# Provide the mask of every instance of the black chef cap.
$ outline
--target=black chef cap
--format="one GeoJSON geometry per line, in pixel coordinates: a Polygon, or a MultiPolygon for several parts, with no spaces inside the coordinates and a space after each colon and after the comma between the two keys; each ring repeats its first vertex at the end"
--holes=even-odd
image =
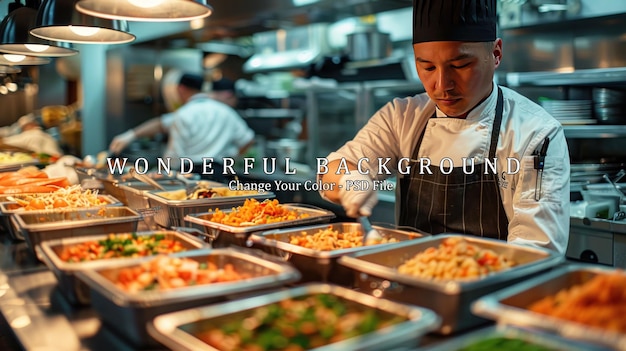
{"type": "Polygon", "coordinates": [[[201,91],[203,86],[204,80],[202,76],[194,74],[190,74],[188,73],[182,75],[179,81],[179,84],[195,90],[201,91]]]}
{"type": "Polygon", "coordinates": [[[212,85],[212,90],[215,91],[235,91],[235,86],[234,82],[226,78],[221,79],[213,82],[212,85]]]}
{"type": "Polygon", "coordinates": [[[413,43],[436,41],[451,41],[484,42],[496,40],[496,10],[497,0],[413,0],[413,43]]]}

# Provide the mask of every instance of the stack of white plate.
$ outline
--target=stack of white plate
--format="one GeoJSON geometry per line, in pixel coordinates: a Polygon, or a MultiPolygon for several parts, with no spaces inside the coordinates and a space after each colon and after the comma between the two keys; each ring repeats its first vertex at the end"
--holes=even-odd
{"type": "Polygon", "coordinates": [[[564,125],[581,124],[596,124],[597,120],[593,118],[593,104],[592,100],[541,100],[541,104],[543,108],[564,125]]]}

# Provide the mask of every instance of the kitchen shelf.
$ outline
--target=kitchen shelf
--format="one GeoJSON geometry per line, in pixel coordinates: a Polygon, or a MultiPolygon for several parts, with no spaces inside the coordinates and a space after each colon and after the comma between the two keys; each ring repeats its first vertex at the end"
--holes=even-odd
{"type": "Polygon", "coordinates": [[[568,126],[563,126],[566,138],[611,138],[622,137],[626,136],[626,125],[570,125],[568,126]]]}
{"type": "Polygon", "coordinates": [[[618,67],[614,68],[584,69],[569,72],[510,72],[506,74],[506,82],[509,87],[531,86],[548,86],[571,85],[611,84],[626,84],[626,67],[618,67]]]}
{"type": "Polygon", "coordinates": [[[287,109],[265,108],[261,108],[257,109],[251,109],[239,110],[239,113],[245,118],[290,118],[301,119],[303,115],[303,111],[296,109],[287,109]]]}

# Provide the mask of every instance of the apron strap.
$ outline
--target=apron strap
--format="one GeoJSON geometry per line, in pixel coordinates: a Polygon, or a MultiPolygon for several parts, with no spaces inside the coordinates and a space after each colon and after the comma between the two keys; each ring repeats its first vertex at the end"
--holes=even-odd
{"type": "Polygon", "coordinates": [[[503,95],[502,91],[500,87],[498,87],[498,95],[495,113],[495,116],[492,128],[491,139],[490,143],[489,156],[488,156],[491,160],[495,159],[498,140],[499,138],[499,134],[501,127],[501,123],[503,116],[503,95]]]}

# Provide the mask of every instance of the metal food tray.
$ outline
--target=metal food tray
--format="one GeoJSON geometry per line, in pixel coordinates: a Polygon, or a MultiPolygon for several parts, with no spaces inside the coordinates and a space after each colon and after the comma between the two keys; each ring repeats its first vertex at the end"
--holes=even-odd
{"type": "MultiPolygon", "coordinates": [[[[362,230],[360,223],[348,222],[335,223],[274,230],[251,234],[248,240],[255,246],[261,247],[264,251],[277,255],[290,262],[302,273],[302,282],[311,281],[328,282],[344,286],[354,286],[354,272],[350,269],[337,263],[339,257],[352,253],[367,250],[377,246],[365,246],[328,251],[316,250],[289,243],[291,236],[312,235],[322,230],[329,229],[341,232],[357,232],[362,230]]],[[[392,238],[402,241],[414,239],[429,235],[412,228],[404,230],[400,228],[392,228],[379,225],[372,226],[380,233],[382,237],[388,239],[392,238]]]]}
{"type": "MultiPolygon", "coordinates": [[[[456,337],[438,344],[434,346],[422,348],[423,351],[455,351],[464,349],[473,344],[492,338],[511,338],[525,341],[537,346],[554,351],[609,351],[605,348],[600,347],[587,343],[581,343],[552,334],[540,332],[536,330],[532,330],[503,325],[497,325],[488,327],[456,337]]],[[[495,350],[494,347],[489,350],[495,350]]],[[[501,350],[504,351],[512,351],[510,350],[501,350]]]]}
{"type": "Polygon", "coordinates": [[[317,348],[314,350],[356,350],[411,349],[417,346],[422,336],[437,327],[440,321],[438,316],[428,309],[402,304],[387,300],[378,298],[339,286],[319,283],[305,285],[267,294],[221,304],[215,307],[208,306],[195,308],[162,315],[155,318],[148,326],[149,332],[162,343],[173,350],[217,350],[184,330],[192,325],[212,320],[225,323],[230,320],[244,318],[253,310],[257,308],[289,299],[317,294],[330,294],[341,298],[345,301],[355,303],[364,309],[378,309],[398,316],[407,317],[407,321],[369,333],[317,348]]]}
{"type": "Polygon", "coordinates": [[[531,304],[547,296],[554,295],[560,291],[586,282],[598,275],[614,273],[615,268],[588,264],[570,264],[510,287],[485,296],[477,300],[472,306],[472,312],[485,317],[496,320],[500,323],[522,326],[528,326],[550,332],[555,332],[564,337],[583,341],[605,346],[615,350],[626,350],[626,334],[602,329],[538,313],[532,312],[527,309],[531,304]]]}
{"type": "MultiPolygon", "coordinates": [[[[126,205],[142,214],[144,221],[148,228],[153,229],[158,229],[154,217],[156,214],[156,210],[150,206],[146,193],[149,191],[159,190],[148,184],[138,181],[118,183],[118,188],[123,192],[126,205]]],[[[157,183],[158,183],[168,190],[172,190],[185,189],[186,187],[182,181],[174,179],[169,179],[165,180],[158,180],[157,183]]]]}
{"type": "MultiPolygon", "coordinates": [[[[93,169],[88,171],[94,178],[102,183],[105,192],[121,200],[125,204],[127,204],[124,191],[118,186],[122,183],[135,181],[134,179],[130,174],[113,174],[109,173],[105,170],[97,170],[93,169]]],[[[146,175],[151,177],[156,181],[163,181],[176,179],[169,176],[158,175],[157,173],[147,173],[146,175]]]]}
{"type": "Polygon", "coordinates": [[[24,167],[31,166],[36,166],[40,164],[40,160],[32,158],[34,159],[31,159],[33,160],[14,163],[0,163],[0,172],[9,172],[16,171],[24,167]]]}
{"type": "MultiPolygon", "coordinates": [[[[125,204],[130,207],[136,209],[146,208],[149,207],[147,196],[145,194],[149,191],[159,191],[154,186],[138,181],[132,181],[128,182],[117,183],[120,190],[124,192],[126,202],[125,204]]],[[[175,180],[168,179],[166,180],[158,180],[157,183],[164,187],[168,191],[181,189],[185,189],[186,184],[179,180],[175,180]]]]}
{"type": "Polygon", "coordinates": [[[68,210],[63,211],[53,210],[25,213],[15,213],[11,218],[12,223],[23,236],[31,253],[36,254],[35,247],[39,245],[46,240],[50,240],[108,233],[132,232],[136,231],[141,217],[136,211],[124,206],[104,206],[106,207],[68,210]]]}
{"type": "MultiPolygon", "coordinates": [[[[13,240],[25,240],[22,234],[14,225],[11,221],[11,217],[16,213],[28,213],[52,211],[67,211],[67,208],[63,209],[39,210],[25,211],[21,209],[21,206],[16,205],[16,202],[8,201],[9,195],[3,197],[4,202],[0,202],[0,224],[8,233],[13,240]]],[[[102,206],[122,206],[122,203],[114,197],[109,195],[99,194],[98,198],[106,204],[103,205],[93,207],[95,208],[102,206]]],[[[25,194],[15,194],[11,196],[27,195],[25,194]]]]}
{"type": "Polygon", "coordinates": [[[236,281],[193,286],[163,291],[144,291],[136,293],[129,293],[122,290],[106,277],[117,273],[120,269],[135,266],[153,259],[149,257],[133,261],[122,261],[111,263],[109,267],[78,271],[78,277],[90,287],[92,306],[106,324],[123,337],[136,346],[160,345],[147,333],[146,324],[158,315],[212,303],[223,301],[230,295],[279,287],[285,284],[297,281],[300,277],[299,272],[288,264],[268,260],[261,257],[254,250],[239,248],[225,248],[221,249],[206,249],[186,252],[170,255],[177,257],[185,257],[205,262],[209,259],[220,267],[231,262],[236,270],[252,274],[252,278],[236,281]]]}
{"type": "Polygon", "coordinates": [[[554,251],[511,244],[504,241],[456,234],[440,234],[434,236],[398,243],[390,244],[341,257],[338,263],[354,270],[357,287],[363,291],[379,296],[432,309],[442,317],[442,326],[437,332],[446,335],[461,330],[479,325],[488,321],[471,314],[470,305],[477,298],[551,268],[564,261],[564,256],[554,251]],[[446,238],[461,237],[468,242],[503,255],[517,262],[517,266],[477,279],[437,281],[399,273],[396,268],[417,254],[431,247],[438,247],[446,238]]]}
{"type": "MultiPolygon", "coordinates": [[[[161,226],[167,228],[174,226],[185,226],[185,216],[189,214],[205,212],[215,208],[226,209],[243,204],[246,199],[253,198],[261,201],[267,199],[271,199],[275,197],[274,192],[259,192],[253,195],[249,195],[220,197],[186,200],[171,200],[158,195],[161,191],[150,191],[146,193],[151,208],[155,208],[156,212],[154,218],[156,223],[161,226]]],[[[216,183],[221,187],[227,187],[227,185],[220,183],[216,183]]]]}
{"type": "MultiPolygon", "coordinates": [[[[59,255],[65,249],[85,242],[106,240],[109,236],[108,234],[59,239],[42,242],[40,246],[36,247],[37,254],[54,274],[58,281],[58,288],[72,305],[85,305],[90,304],[89,287],[76,277],[76,272],[83,270],[95,269],[108,266],[113,262],[120,260],[132,260],[138,258],[133,258],[123,257],[81,262],[66,262],[60,259],[59,255]]],[[[158,234],[163,235],[168,239],[180,242],[186,252],[207,247],[205,243],[199,239],[190,235],[174,231],[162,230],[155,231],[146,231],[133,233],[139,236],[154,236],[158,234]]],[[[116,233],[119,234],[131,234],[129,233],[116,233]]]]}
{"type": "MultiPolygon", "coordinates": [[[[200,213],[190,214],[183,218],[187,221],[203,227],[207,236],[213,247],[226,247],[231,245],[244,246],[248,246],[247,240],[252,233],[281,228],[299,226],[310,224],[328,222],[336,216],[333,212],[313,206],[304,204],[280,204],[287,209],[293,211],[297,211],[303,214],[308,214],[308,217],[293,220],[270,223],[251,226],[232,226],[211,221],[215,211],[200,213]]],[[[227,214],[236,210],[232,208],[229,210],[221,210],[227,214]]]]}

